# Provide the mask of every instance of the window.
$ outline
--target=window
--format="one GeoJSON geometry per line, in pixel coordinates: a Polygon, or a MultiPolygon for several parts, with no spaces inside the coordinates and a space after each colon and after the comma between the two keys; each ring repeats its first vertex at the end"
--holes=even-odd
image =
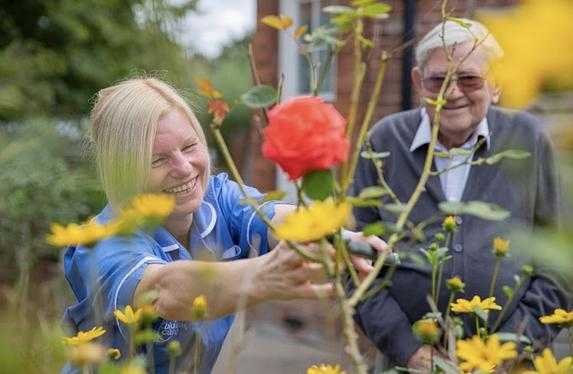
{"type": "MultiPolygon", "coordinates": [[[[285,82],[283,94],[286,97],[310,93],[310,72],[307,58],[299,53],[297,46],[288,33],[281,33],[279,43],[280,72],[285,75],[285,82]]],[[[283,0],[280,2],[281,14],[289,15],[293,19],[295,27],[294,30],[300,26],[308,25],[308,32],[311,32],[320,26],[329,23],[328,15],[322,12],[322,8],[326,5],[327,1],[315,0],[283,0]]],[[[336,87],[335,83],[336,65],[335,61],[333,61],[326,75],[323,79],[319,95],[330,101],[334,100],[336,96],[336,87]]],[[[329,53],[329,47],[324,45],[314,49],[311,53],[313,61],[318,62],[318,69],[321,69],[329,53]]]]}

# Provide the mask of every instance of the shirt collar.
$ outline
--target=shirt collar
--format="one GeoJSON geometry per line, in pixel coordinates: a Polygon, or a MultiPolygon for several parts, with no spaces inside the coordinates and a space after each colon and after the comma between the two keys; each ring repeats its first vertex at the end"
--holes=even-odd
{"type": "MultiPolygon", "coordinates": [[[[413,152],[421,146],[430,143],[431,139],[431,123],[430,118],[425,108],[421,108],[421,121],[410,147],[410,151],[413,152]]],[[[490,134],[487,117],[484,117],[468,141],[462,145],[462,148],[471,148],[476,144],[479,137],[485,138],[486,146],[489,151],[490,145],[490,134]]],[[[440,144],[438,142],[438,148],[445,148],[440,144]]]]}

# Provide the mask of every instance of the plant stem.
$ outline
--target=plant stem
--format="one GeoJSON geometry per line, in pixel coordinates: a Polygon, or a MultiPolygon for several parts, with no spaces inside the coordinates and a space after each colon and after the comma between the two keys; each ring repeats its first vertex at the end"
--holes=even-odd
{"type": "Polygon", "coordinates": [[[479,337],[481,338],[480,327],[479,321],[479,317],[477,315],[473,316],[475,317],[476,333],[478,336],[479,337]]]}
{"type": "MultiPolygon", "coordinates": [[[[350,164],[344,163],[342,173],[343,182],[341,183],[342,191],[346,193],[353,179],[361,150],[361,147],[366,137],[369,126],[373,117],[380,94],[389,56],[383,51],[380,62],[380,67],[377,74],[372,94],[368,103],[366,112],[359,130],[358,137],[350,159],[350,164]]],[[[351,137],[352,133],[348,136],[351,137]]]]}
{"type": "Polygon", "coordinates": [[[492,297],[494,293],[496,283],[498,275],[501,262],[501,257],[497,256],[496,257],[496,262],[495,262],[493,274],[490,286],[488,297],[492,297]]]}

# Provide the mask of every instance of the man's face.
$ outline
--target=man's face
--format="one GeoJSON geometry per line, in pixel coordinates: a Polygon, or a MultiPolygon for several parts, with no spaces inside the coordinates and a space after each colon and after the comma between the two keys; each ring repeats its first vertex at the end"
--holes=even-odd
{"type": "MultiPolygon", "coordinates": [[[[453,64],[463,60],[445,94],[446,103],[441,111],[440,142],[449,148],[460,146],[466,141],[486,115],[490,103],[498,101],[499,93],[487,79],[488,65],[485,54],[479,47],[472,51],[474,42],[467,42],[456,46],[453,50],[453,64]]],[[[431,51],[425,66],[421,68],[415,67],[412,72],[412,79],[421,97],[436,98],[450,63],[446,53],[443,48],[438,48],[431,51]]],[[[428,113],[432,119],[436,108],[429,104],[425,104],[428,113]]]]}

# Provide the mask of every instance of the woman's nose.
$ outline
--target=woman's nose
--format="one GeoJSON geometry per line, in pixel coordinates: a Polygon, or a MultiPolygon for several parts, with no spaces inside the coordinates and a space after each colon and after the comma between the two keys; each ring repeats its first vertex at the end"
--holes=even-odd
{"type": "Polygon", "coordinates": [[[187,176],[191,173],[193,168],[191,164],[185,155],[185,154],[178,150],[173,156],[171,160],[171,171],[173,176],[181,178],[187,176]]]}

